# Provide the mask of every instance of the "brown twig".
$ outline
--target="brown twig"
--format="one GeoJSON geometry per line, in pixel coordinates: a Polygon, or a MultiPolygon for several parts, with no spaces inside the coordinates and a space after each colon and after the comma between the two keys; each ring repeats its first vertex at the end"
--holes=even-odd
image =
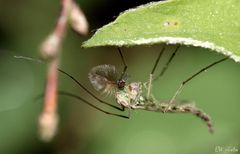
{"type": "Polygon", "coordinates": [[[86,20],[83,14],[80,9],[73,0],[61,0],[61,11],[54,29],[53,31],[42,44],[41,47],[40,52],[43,58],[48,60],[47,80],[46,85],[43,110],[39,118],[39,126],[40,136],[42,140],[47,141],[51,141],[55,135],[57,131],[58,120],[57,107],[57,98],[58,76],[58,69],[60,61],[60,53],[63,39],[66,32],[67,25],[69,20],[72,21],[71,25],[73,29],[80,33],[85,34],[88,28],[86,20]],[[81,23],[83,28],[81,30],[81,23]]]}

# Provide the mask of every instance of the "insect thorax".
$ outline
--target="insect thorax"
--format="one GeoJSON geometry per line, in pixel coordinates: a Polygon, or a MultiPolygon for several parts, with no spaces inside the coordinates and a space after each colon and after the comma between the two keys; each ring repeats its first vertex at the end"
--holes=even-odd
{"type": "Polygon", "coordinates": [[[116,92],[116,97],[117,103],[125,107],[132,108],[137,108],[138,105],[142,102],[143,98],[141,94],[142,94],[142,88],[143,86],[141,82],[135,82],[125,85],[124,89],[120,90],[116,92]]]}

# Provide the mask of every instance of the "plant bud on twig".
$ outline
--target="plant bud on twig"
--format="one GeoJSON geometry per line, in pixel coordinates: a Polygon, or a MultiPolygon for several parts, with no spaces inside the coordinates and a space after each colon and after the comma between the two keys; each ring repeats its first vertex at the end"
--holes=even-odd
{"type": "Polygon", "coordinates": [[[39,132],[40,138],[44,141],[51,141],[52,139],[55,135],[57,131],[58,123],[57,106],[57,99],[58,73],[57,68],[59,64],[59,61],[57,57],[56,59],[52,60],[51,61],[48,66],[47,79],[46,87],[45,90],[44,103],[43,110],[39,118],[39,132]]]}
{"type": "Polygon", "coordinates": [[[43,58],[48,60],[48,66],[44,100],[43,112],[41,114],[39,118],[39,129],[40,137],[43,141],[47,142],[51,141],[56,134],[58,125],[57,104],[57,98],[58,76],[58,69],[60,61],[60,52],[61,54],[60,48],[62,47],[62,43],[64,38],[69,21],[73,29],[77,32],[81,34],[87,34],[88,30],[88,24],[86,18],[81,10],[73,0],[61,0],[61,10],[55,26],[51,33],[41,45],[40,52],[43,58]]]}
{"type": "Polygon", "coordinates": [[[69,16],[70,20],[71,27],[78,33],[84,35],[86,35],[88,32],[88,23],[86,17],[85,18],[84,14],[78,5],[73,1],[72,4],[72,9],[69,16]]]}
{"type": "Polygon", "coordinates": [[[40,48],[40,51],[42,58],[46,59],[50,59],[55,58],[58,54],[58,53],[60,50],[61,42],[61,38],[55,33],[51,33],[53,34],[50,34],[42,44],[40,48]]]}
{"type": "Polygon", "coordinates": [[[52,140],[52,139],[55,135],[57,131],[58,125],[58,116],[56,112],[52,113],[54,112],[44,112],[40,115],[39,120],[39,133],[40,137],[43,141],[48,142],[52,140]]]}

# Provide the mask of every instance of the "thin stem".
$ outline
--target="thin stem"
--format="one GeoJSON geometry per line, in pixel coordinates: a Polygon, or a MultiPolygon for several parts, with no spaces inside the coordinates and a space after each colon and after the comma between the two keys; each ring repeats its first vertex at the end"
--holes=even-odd
{"type": "Polygon", "coordinates": [[[45,91],[44,104],[44,111],[42,112],[55,112],[57,104],[57,99],[56,92],[57,94],[57,89],[58,83],[57,85],[58,79],[58,70],[57,72],[58,60],[56,59],[49,64],[48,69],[47,78],[47,82],[45,91]]]}
{"type": "Polygon", "coordinates": [[[54,32],[55,33],[59,36],[58,37],[62,39],[63,35],[64,36],[66,29],[68,17],[69,10],[72,3],[72,0],[61,0],[61,11],[59,16],[55,27],[54,32]]]}

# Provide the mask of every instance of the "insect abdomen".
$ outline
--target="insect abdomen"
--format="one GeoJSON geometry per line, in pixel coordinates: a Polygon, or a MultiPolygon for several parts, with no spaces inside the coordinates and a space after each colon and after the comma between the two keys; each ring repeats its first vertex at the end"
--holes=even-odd
{"type": "Polygon", "coordinates": [[[158,104],[154,103],[151,103],[145,107],[145,110],[159,112],[176,113],[193,113],[191,114],[195,115],[204,121],[207,125],[210,132],[211,133],[213,133],[213,126],[210,117],[205,113],[192,104],[191,103],[176,105],[178,104],[173,104],[169,106],[169,103],[163,102],[158,104]]]}

